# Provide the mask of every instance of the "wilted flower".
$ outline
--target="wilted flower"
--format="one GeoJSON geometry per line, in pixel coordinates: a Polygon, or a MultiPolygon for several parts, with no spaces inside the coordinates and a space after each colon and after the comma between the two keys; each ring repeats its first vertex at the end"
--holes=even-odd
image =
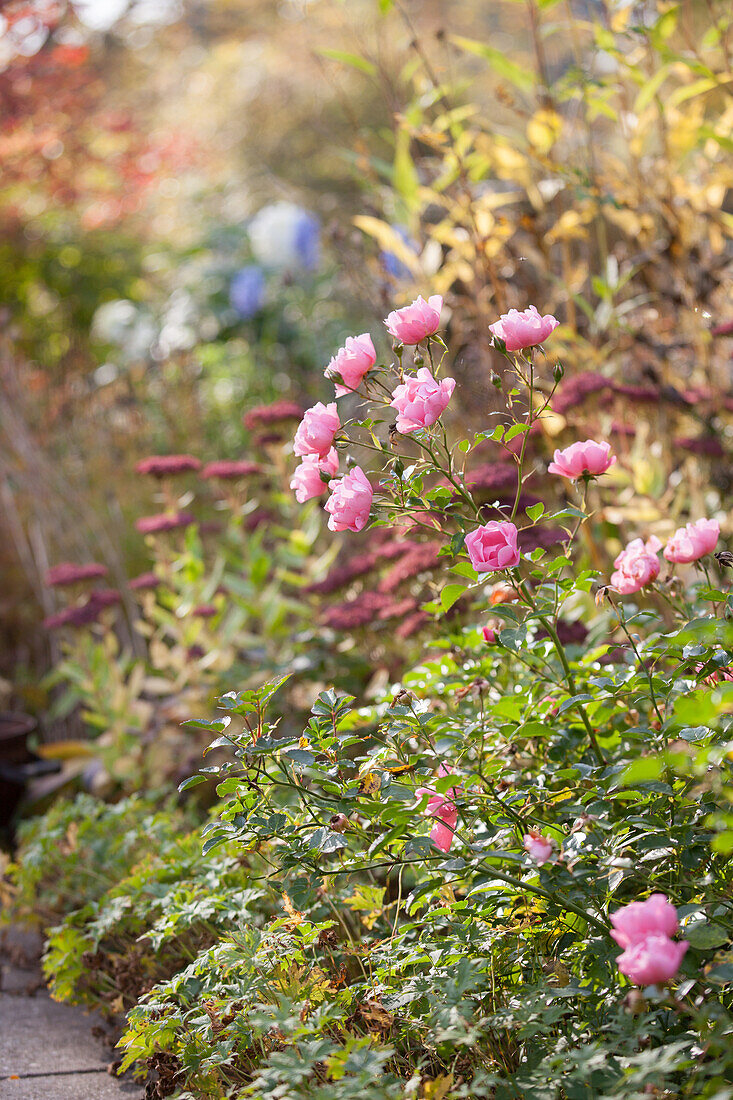
{"type": "Polygon", "coordinates": [[[614,561],[615,570],[611,577],[611,583],[621,594],[632,594],[653,583],[660,571],[660,565],[657,555],[662,543],[654,536],[645,543],[641,538],[633,539],[614,561]]]}
{"type": "Polygon", "coordinates": [[[454,378],[446,378],[438,382],[427,368],[423,367],[417,371],[417,376],[404,376],[403,383],[397,386],[392,395],[391,406],[398,411],[396,427],[399,432],[406,434],[429,427],[435,423],[448,405],[456,384],[454,378]]]}
{"type": "Polygon", "coordinates": [[[104,565],[97,563],[88,563],[80,565],[68,562],[64,562],[50,568],[46,573],[44,579],[46,585],[50,587],[61,587],[93,579],[97,579],[107,576],[108,570],[104,565]]]}
{"type": "Polygon", "coordinates": [[[597,477],[603,474],[617,462],[616,456],[612,455],[610,446],[606,441],[599,443],[589,439],[583,442],[577,442],[562,450],[555,450],[552,463],[548,466],[548,472],[559,475],[574,481],[586,476],[597,477]]]}
{"type": "Polygon", "coordinates": [[[388,331],[397,342],[407,345],[415,345],[430,335],[434,334],[440,327],[440,315],[443,303],[442,297],[438,295],[429,296],[427,301],[420,296],[410,305],[391,312],[384,321],[388,331]]]}
{"type": "Polygon", "coordinates": [[[330,361],[324,373],[328,379],[336,378],[335,393],[339,397],[356,390],[369,370],[373,367],[376,361],[376,353],[370,334],[364,333],[359,336],[347,338],[343,347],[339,349],[330,361]]]}
{"type": "Polygon", "coordinates": [[[161,478],[200,469],[201,463],[198,459],[190,455],[171,455],[151,456],[137,463],[135,469],[137,473],[161,478]]]}
{"type": "Polygon", "coordinates": [[[368,523],[373,496],[373,488],[360,466],[356,466],[342,478],[331,483],[331,495],[325,505],[325,509],[331,514],[327,525],[331,531],[349,530],[355,532],[361,531],[368,523]]]}
{"type": "Polygon", "coordinates": [[[559,321],[552,315],[541,316],[535,306],[531,305],[522,312],[512,309],[488,328],[492,334],[502,340],[508,352],[516,352],[542,343],[559,325],[559,321]]]}
{"type": "Polygon", "coordinates": [[[516,526],[508,521],[492,521],[470,532],[465,539],[465,546],[472,565],[479,572],[489,572],[513,568],[519,564],[520,554],[517,545],[518,532],[516,526]]]}
{"type": "Polygon", "coordinates": [[[704,518],[692,523],[688,523],[685,527],[677,529],[668,541],[663,552],[665,558],[672,563],[691,563],[712,552],[717,544],[720,531],[718,521],[704,518]]]}

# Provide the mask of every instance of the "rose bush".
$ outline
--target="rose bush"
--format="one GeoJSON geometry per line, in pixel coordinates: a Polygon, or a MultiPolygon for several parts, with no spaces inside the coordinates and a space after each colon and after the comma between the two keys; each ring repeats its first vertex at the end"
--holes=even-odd
{"type": "MultiPolygon", "coordinates": [[[[733,1018],[729,1010],[731,915],[730,683],[716,675],[730,664],[733,604],[724,579],[712,580],[719,519],[693,528],[704,536],[700,566],[662,576],[659,539],[643,532],[600,571],[586,564],[595,508],[613,488],[589,482],[615,465],[608,444],[582,443],[555,459],[564,477],[578,483],[575,498],[554,512],[530,497],[525,442],[552,401],[563,373],[534,351],[497,345],[515,379],[502,423],[468,439],[450,439],[447,404],[431,423],[393,423],[394,385],[409,386],[404,336],[397,336],[391,365],[373,365],[340,413],[336,449],[349,472],[331,482],[326,506],[331,530],[389,529],[405,538],[422,530],[439,543],[439,580],[422,609],[443,627],[417,665],[370,702],[322,690],[303,733],[280,731],[266,714],[283,680],[260,692],[233,691],[220,700],[219,737],[231,745],[231,759],[189,780],[190,784],[216,773],[223,808],[206,829],[205,853],[238,840],[245,851],[267,851],[271,888],[282,896],[285,915],[261,937],[230,940],[216,959],[200,957],[187,977],[206,985],[206,1013],[223,1022],[211,1031],[182,979],[161,984],[132,1014],[123,1044],[126,1063],[143,1054],[173,1057],[189,1088],[211,1088],[187,1055],[185,1019],[194,1020],[205,1051],[226,1036],[228,1057],[216,1064],[235,1096],[276,1089],[297,1096],[402,1097],[416,1087],[451,1098],[666,1094],[682,1097],[727,1095],[733,1080],[733,1018]],[[464,458],[488,441],[503,448],[516,480],[506,503],[476,501],[464,458]],[[275,959],[287,958],[287,989],[262,1003],[275,959]],[[228,989],[216,972],[222,963],[235,978],[228,989]],[[562,530],[558,541],[542,537],[549,524],[562,530]],[[161,1011],[168,1022],[163,1036],[154,1022],[161,1011]]],[[[432,394],[444,379],[445,346],[435,331],[416,341],[415,364],[432,394]]]]}

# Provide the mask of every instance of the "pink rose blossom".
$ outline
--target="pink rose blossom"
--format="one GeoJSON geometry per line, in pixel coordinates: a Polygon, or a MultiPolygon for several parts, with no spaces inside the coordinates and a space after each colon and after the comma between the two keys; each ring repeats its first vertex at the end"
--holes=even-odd
{"type": "MultiPolygon", "coordinates": [[[[422,787],[417,789],[416,796],[419,801],[424,796],[429,796],[425,815],[437,819],[431,831],[431,839],[440,850],[447,853],[451,847],[457,823],[458,813],[454,800],[460,793],[460,788],[455,787],[451,788],[443,794],[438,794],[434,789],[422,787]]],[[[438,771],[438,778],[452,774],[453,770],[449,765],[441,764],[438,771]]]]}
{"type": "Polygon", "coordinates": [[[432,295],[426,301],[420,296],[408,306],[390,313],[384,321],[386,327],[395,340],[406,345],[416,345],[426,337],[435,333],[440,326],[440,315],[443,303],[442,297],[438,295],[432,295]]]}
{"type": "Polygon", "coordinates": [[[323,457],[328,454],[332,447],[335,436],[340,427],[340,422],[335,401],[327,405],[320,402],[306,411],[296,433],[294,440],[294,451],[296,455],[303,456],[311,454],[323,457]]]}
{"type": "Polygon", "coordinates": [[[448,405],[456,384],[454,378],[446,378],[439,382],[433,376],[428,368],[424,367],[419,369],[416,376],[406,375],[402,384],[397,386],[392,395],[391,406],[398,411],[396,426],[398,431],[405,434],[429,427],[435,423],[448,405]]]}
{"type": "Polygon", "coordinates": [[[523,841],[523,845],[532,860],[539,865],[542,865],[551,859],[554,851],[553,843],[539,831],[534,830],[524,836],[523,841]]]}
{"type": "Polygon", "coordinates": [[[614,561],[615,570],[611,577],[611,583],[621,594],[632,594],[653,583],[660,571],[660,565],[657,555],[661,545],[654,535],[645,544],[641,538],[633,539],[614,561]]]}
{"type": "Polygon", "coordinates": [[[618,969],[634,984],[640,986],[655,985],[665,983],[677,973],[689,945],[686,941],[675,941],[661,933],[654,933],[629,946],[617,960],[618,969]]]}
{"type": "Polygon", "coordinates": [[[491,521],[466,535],[465,546],[472,565],[479,573],[508,569],[517,566],[520,560],[520,553],[517,546],[518,531],[515,525],[508,521],[491,521]]]}
{"type": "Polygon", "coordinates": [[[322,458],[314,454],[307,455],[296,469],[290,482],[290,488],[295,491],[296,500],[301,504],[326,492],[328,486],[327,482],[338,473],[339,459],[336,449],[332,448],[326,457],[322,458]],[[321,477],[322,472],[326,477],[326,481],[321,477]]]}
{"type": "Polygon", "coordinates": [[[331,514],[327,525],[331,531],[349,530],[355,532],[361,531],[368,523],[373,496],[373,488],[360,466],[355,466],[352,471],[342,478],[331,483],[331,495],[325,505],[325,509],[331,514]]]}
{"type": "Polygon", "coordinates": [[[324,373],[326,377],[330,379],[337,375],[341,381],[336,380],[335,392],[338,398],[357,389],[366,374],[374,365],[376,361],[376,354],[371,336],[366,333],[359,336],[347,338],[344,345],[332,358],[324,373]]]}
{"type": "Polygon", "coordinates": [[[493,335],[504,341],[507,351],[514,352],[540,344],[550,335],[559,324],[555,316],[549,315],[541,316],[535,306],[531,305],[522,312],[512,309],[488,328],[493,335]]]}
{"type": "Polygon", "coordinates": [[[624,949],[634,945],[651,935],[673,936],[678,930],[677,910],[662,893],[654,893],[647,900],[640,902],[633,902],[609,915],[614,929],[610,934],[617,944],[624,949]]]}
{"type": "Polygon", "coordinates": [[[552,463],[548,467],[548,472],[576,481],[585,475],[596,477],[600,476],[616,463],[616,456],[611,454],[610,444],[606,442],[599,443],[589,439],[583,442],[577,442],[562,450],[555,450],[552,463]]]}
{"type": "Polygon", "coordinates": [[[704,518],[676,530],[669,540],[663,552],[665,558],[672,563],[691,563],[712,552],[715,548],[719,537],[720,529],[717,521],[704,518]]]}

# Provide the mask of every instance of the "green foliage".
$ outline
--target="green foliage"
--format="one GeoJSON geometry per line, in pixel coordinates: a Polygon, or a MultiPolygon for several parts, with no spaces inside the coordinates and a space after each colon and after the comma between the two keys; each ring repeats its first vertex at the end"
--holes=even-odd
{"type": "Polygon", "coordinates": [[[185,816],[181,811],[172,811],[153,794],[135,795],[110,805],[87,794],[79,794],[72,800],[59,800],[41,817],[30,818],[19,825],[17,858],[6,870],[6,880],[10,888],[10,914],[16,918],[40,920],[44,925],[53,923],[84,903],[97,901],[108,889],[124,877],[149,848],[173,840],[184,826],[185,816]]]}

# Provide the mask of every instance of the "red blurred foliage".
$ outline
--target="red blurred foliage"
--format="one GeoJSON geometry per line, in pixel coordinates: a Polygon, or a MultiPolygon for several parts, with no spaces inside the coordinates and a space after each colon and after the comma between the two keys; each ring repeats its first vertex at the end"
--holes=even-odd
{"type": "Polygon", "coordinates": [[[195,158],[195,144],[177,134],[146,136],[139,121],[126,110],[110,111],[105,101],[109,94],[102,48],[91,50],[69,4],[34,2],[12,2],[1,6],[6,25],[2,38],[8,57],[0,73],[0,156],[3,166],[3,217],[7,224],[24,222],[27,216],[22,205],[30,191],[44,195],[46,209],[76,211],[83,229],[107,228],[140,211],[147,195],[161,174],[177,174],[195,158]]]}

